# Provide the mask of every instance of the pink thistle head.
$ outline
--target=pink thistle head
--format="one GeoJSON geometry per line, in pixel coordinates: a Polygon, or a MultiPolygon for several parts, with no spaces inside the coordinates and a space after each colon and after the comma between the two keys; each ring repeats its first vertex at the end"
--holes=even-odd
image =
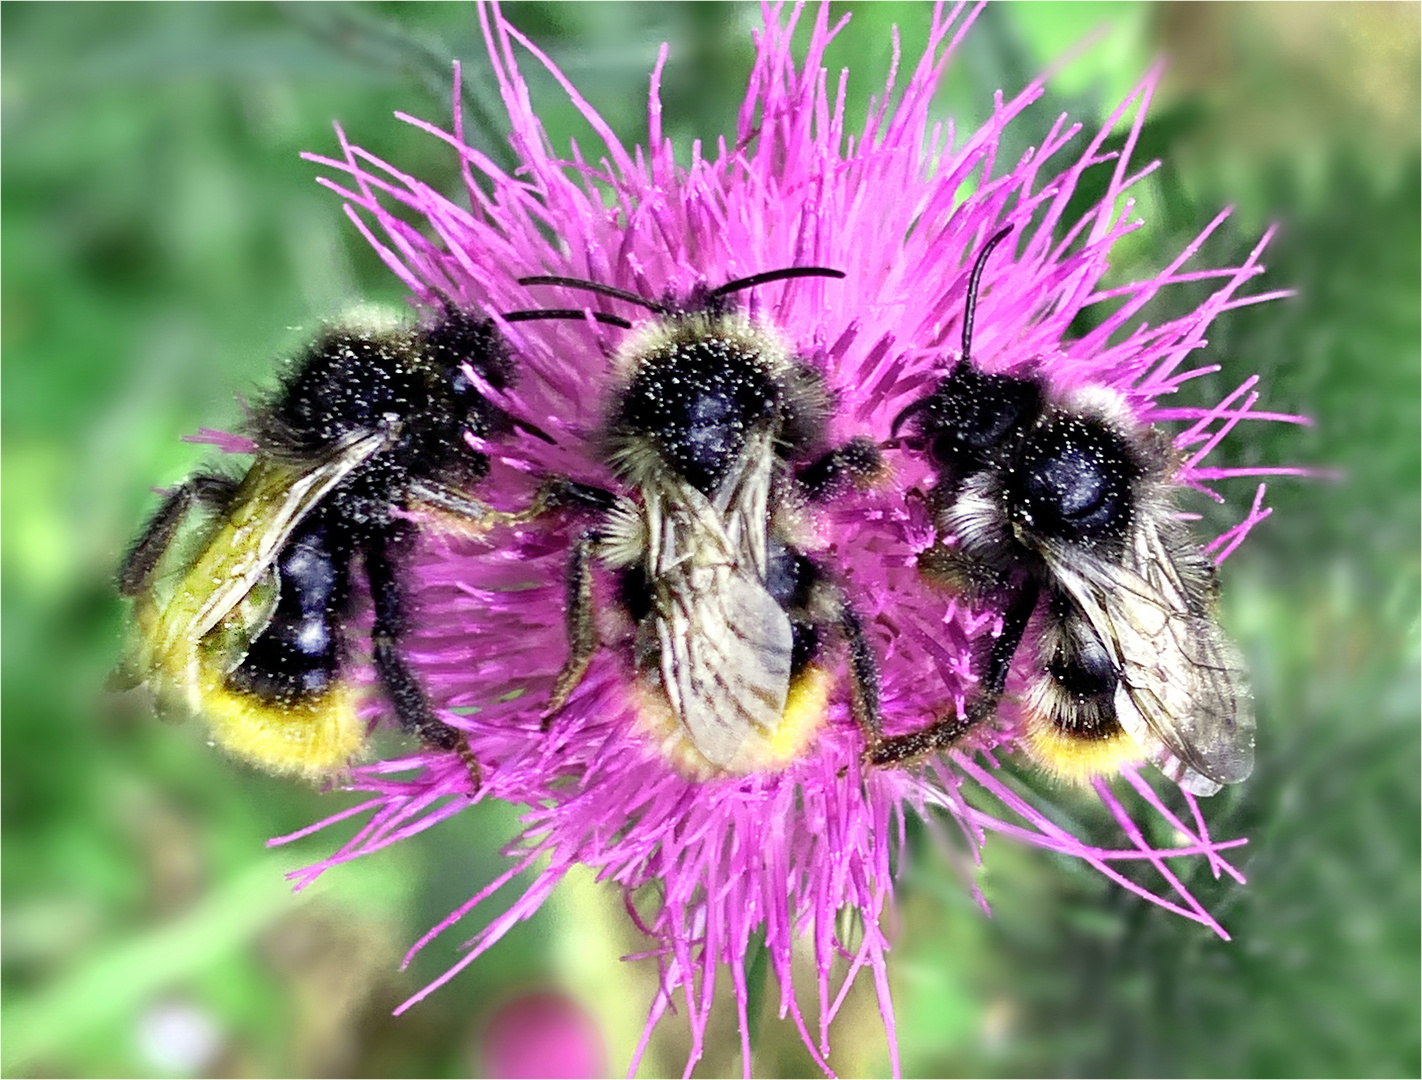
{"type": "MultiPolygon", "coordinates": [[[[1292,419],[1257,412],[1253,379],[1212,409],[1169,408],[1161,401],[1207,369],[1189,362],[1222,312],[1279,294],[1243,294],[1266,240],[1237,268],[1197,270],[1185,266],[1225,214],[1154,278],[1104,289],[1111,244],[1137,227],[1129,191],[1153,166],[1130,161],[1157,77],[1150,74],[1094,135],[1060,117],[1039,146],[1013,164],[997,160],[1000,136],[1044,91],[1039,79],[1008,100],[999,93],[991,118],[975,133],[929,125],[929,105],[941,74],[972,21],[960,7],[935,13],[928,46],[900,88],[893,83],[855,128],[821,62],[836,26],[818,6],[805,60],[795,61],[790,42],[799,14],[768,13],[734,140],[679,162],[661,130],[660,61],[653,72],[646,145],[627,149],[552,63],[493,7],[479,12],[520,168],[510,174],[464,143],[458,114],[450,132],[404,117],[450,145],[463,163],[470,210],[341,139],[343,157],[312,159],[343,176],[322,181],[346,200],[349,216],[422,305],[452,302],[495,315],[548,304],[647,320],[648,312],[574,290],[540,294],[518,280],[542,274],[582,279],[675,305],[736,279],[784,267],[834,267],[844,278],[781,281],[739,293],[738,310],[785,341],[822,379],[832,404],[827,441],[890,440],[896,415],[931,392],[957,360],[974,253],[1005,224],[1015,229],[986,266],[979,292],[972,362],[988,373],[1040,372],[1055,390],[1110,389],[1138,424],[1180,420],[1178,483],[1202,489],[1232,473],[1204,465],[1206,454],[1243,418],[1292,419]],[[551,149],[517,65],[529,59],[548,67],[599,139],[596,154],[551,149]],[[1159,326],[1136,322],[1140,309],[1163,288],[1209,278],[1219,286],[1196,310],[1159,326]],[[1084,171],[1112,161],[1107,192],[1084,215],[1067,216],[1084,171]],[[1115,306],[1086,337],[1068,336],[1077,313],[1101,302],[1115,306]],[[1119,153],[1105,144],[1120,125],[1129,133],[1119,153]]],[[[407,648],[445,719],[465,732],[485,774],[478,796],[528,806],[508,870],[417,943],[421,947],[523,871],[537,867],[530,888],[473,938],[463,959],[410,1005],[467,965],[540,905],[569,868],[581,864],[620,887],[662,973],[646,1031],[670,1008],[684,1009],[698,1059],[718,978],[731,981],[749,1076],[748,969],[761,947],[779,984],[779,1006],[828,1072],[829,1027],[861,971],[873,978],[897,1073],[884,929],[906,817],[947,813],[977,856],[990,831],[1082,858],[1128,889],[1225,934],[1165,862],[1186,854],[1239,878],[1208,831],[1192,795],[1174,808],[1131,766],[1122,773],[1134,799],[1180,838],[1168,851],[1153,847],[1106,782],[1095,787],[1130,843],[1106,849],[1076,838],[999,778],[995,752],[1014,750],[1022,731],[1010,711],[920,769],[860,769],[864,741],[842,676],[815,710],[813,729],[773,766],[708,777],[670,759],[648,734],[630,687],[631,639],[601,649],[546,733],[540,716],[569,650],[562,581],[576,526],[552,514],[479,545],[432,539],[412,571],[423,617],[407,648]],[[801,940],[812,952],[818,1007],[808,1016],[795,992],[792,953],[801,940]],[[962,795],[973,784],[997,802],[991,814],[962,795]],[[1155,883],[1143,885],[1129,865],[1151,866],[1155,883]]],[[[833,575],[858,616],[878,668],[885,731],[910,731],[962,706],[974,683],[974,657],[1002,619],[926,585],[917,563],[941,539],[921,493],[936,480],[925,455],[893,453],[890,479],[808,515],[802,543],[833,575]]],[[[550,475],[630,495],[607,460],[604,428],[628,331],[588,319],[504,322],[522,370],[513,389],[484,389],[524,427],[488,447],[494,470],[479,494],[502,508],[524,507],[550,475]]],[[[299,880],[423,830],[467,806],[468,774],[456,755],[428,753],[356,768],[351,785],[373,798],[332,820],[369,815],[355,837],[299,880]]],[[[1241,523],[1208,546],[1222,560],[1265,515],[1262,486],[1241,523]]]]}

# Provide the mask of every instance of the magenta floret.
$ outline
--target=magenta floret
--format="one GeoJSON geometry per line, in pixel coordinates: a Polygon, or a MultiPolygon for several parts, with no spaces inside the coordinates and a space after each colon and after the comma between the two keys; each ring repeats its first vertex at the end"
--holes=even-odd
{"type": "MultiPolygon", "coordinates": [[[[842,267],[844,282],[798,281],[748,293],[749,305],[820,362],[839,398],[834,436],[887,438],[895,414],[928,392],[956,357],[971,254],[1004,222],[1017,228],[987,269],[977,316],[975,363],[1010,373],[1038,363],[1058,385],[1100,384],[1122,391],[1144,420],[1186,422],[1175,443],[1188,457],[1178,482],[1200,488],[1247,471],[1207,467],[1203,459],[1242,419],[1297,420],[1257,410],[1253,378],[1212,409],[1171,408],[1160,402],[1211,367],[1188,365],[1223,312],[1282,294],[1245,292],[1267,235],[1240,267],[1185,269],[1222,214],[1160,274],[1125,286],[1102,287],[1113,242],[1139,226],[1128,191],[1156,165],[1130,161],[1158,75],[1153,72],[1093,135],[1059,117],[1040,146],[1014,164],[997,160],[1001,133],[1043,93],[1043,79],[996,103],[991,118],[973,133],[929,123],[929,104],[944,68],[972,22],[961,6],[935,14],[929,44],[901,89],[891,81],[856,132],[847,127],[844,77],[832,81],[820,62],[837,26],[819,6],[802,63],[790,51],[796,13],[768,12],[735,138],[679,164],[661,131],[658,86],[666,49],[652,72],[646,145],[627,149],[544,55],[493,7],[479,11],[520,168],[510,174],[464,143],[457,110],[452,134],[405,116],[461,155],[471,211],[340,138],[342,157],[313,159],[342,177],[323,181],[345,200],[350,218],[422,304],[448,298],[491,314],[534,306],[519,276],[562,273],[660,297],[786,265],[842,267]],[[595,154],[551,149],[518,68],[520,51],[552,72],[597,137],[595,154]],[[1219,287],[1191,313],[1156,327],[1136,322],[1140,308],[1166,286],[1209,279],[1219,287]],[[1085,169],[1114,161],[1107,193],[1082,218],[1064,217],[1085,169]],[[1114,305],[1095,331],[1071,340],[1067,329],[1085,306],[1114,305]],[[1124,150],[1107,151],[1107,136],[1125,126],[1124,150]]],[[[580,863],[621,888],[662,972],[646,1031],[673,1005],[687,1017],[698,1059],[717,977],[732,980],[748,1076],[747,969],[753,944],[763,939],[787,1014],[827,1073],[828,1030],[851,982],[869,969],[898,1071],[882,918],[893,901],[893,861],[908,815],[949,815],[977,855],[992,831],[1082,859],[1143,898],[1225,934],[1165,861],[1191,855],[1242,881],[1224,854],[1244,840],[1213,841],[1193,796],[1177,812],[1133,769],[1123,780],[1179,838],[1173,849],[1154,849],[1106,782],[1095,787],[1129,842],[1109,850],[1072,836],[1000,778],[994,754],[1013,749],[1011,719],[922,770],[859,772],[860,735],[839,692],[812,750],[780,773],[698,783],[681,777],[635,733],[623,664],[607,649],[546,736],[539,711],[567,651],[561,582],[570,537],[564,524],[532,523],[487,545],[438,538],[427,544],[415,572],[423,621],[408,648],[447,721],[467,731],[486,776],[478,796],[528,807],[506,871],[416,944],[417,950],[528,869],[535,879],[509,909],[474,935],[459,963],[406,1006],[454,975],[536,910],[569,869],[580,863]],[[818,974],[818,1015],[803,1016],[793,991],[792,946],[809,940],[818,974]],[[843,909],[863,914],[853,948],[839,936],[843,909]],[[1150,863],[1160,883],[1148,888],[1122,867],[1150,863]],[[987,796],[968,803],[961,790],[976,785],[987,796]]],[[[878,650],[888,730],[915,729],[952,707],[970,687],[972,645],[999,622],[924,587],[914,563],[936,537],[925,508],[905,493],[932,483],[924,461],[899,454],[890,485],[840,500],[820,521],[822,551],[842,575],[878,650]]],[[[487,446],[495,465],[482,494],[499,506],[523,507],[545,474],[609,483],[593,441],[605,403],[607,356],[621,330],[572,321],[508,326],[523,367],[516,389],[489,394],[555,439],[520,437],[487,446]]],[[[374,797],[322,823],[365,817],[354,838],[299,881],[427,828],[467,807],[468,774],[455,756],[428,753],[356,768],[350,787],[374,797]]],[[[1241,522],[1209,545],[1222,560],[1266,514],[1262,486],[1241,522]]]]}

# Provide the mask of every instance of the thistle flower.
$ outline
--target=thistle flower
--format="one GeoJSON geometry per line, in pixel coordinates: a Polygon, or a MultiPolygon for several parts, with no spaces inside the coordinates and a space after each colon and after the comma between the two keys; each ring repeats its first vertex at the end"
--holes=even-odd
{"type": "MultiPolygon", "coordinates": [[[[312,159],[341,175],[324,181],[345,200],[351,219],[423,306],[448,300],[492,314],[536,305],[519,277],[560,273],[659,299],[783,266],[841,267],[843,283],[788,281],[746,294],[749,315],[772,325],[822,369],[837,401],[833,436],[887,439],[895,414],[928,392],[956,358],[971,256],[1005,222],[1017,229],[985,274],[973,350],[978,363],[1010,374],[1035,361],[1060,385],[1101,385],[1123,393],[1142,421],[1182,421],[1180,483],[1203,489],[1240,471],[1208,467],[1203,459],[1243,418],[1293,419],[1257,411],[1253,378],[1212,408],[1168,408],[1158,403],[1210,368],[1189,363],[1215,317],[1278,294],[1243,295],[1268,236],[1239,267],[1198,270],[1185,265],[1227,216],[1224,212],[1154,278],[1103,289],[1112,244],[1138,227],[1129,190],[1156,166],[1131,162],[1158,73],[1151,73],[1093,135],[1059,117],[1039,146],[1014,164],[997,160],[1002,133],[1044,92],[1040,78],[1010,99],[997,95],[991,119],[973,133],[928,123],[933,90],[972,21],[960,8],[935,12],[928,46],[900,88],[891,80],[860,126],[845,116],[845,75],[833,83],[820,63],[842,25],[817,8],[804,61],[793,59],[790,40],[799,14],[768,13],[734,139],[678,162],[662,130],[658,88],[667,50],[652,70],[646,145],[627,149],[558,69],[493,7],[479,13],[520,167],[510,174],[464,143],[457,102],[452,132],[403,116],[460,155],[470,210],[340,138],[341,157],[312,159]],[[518,64],[531,58],[551,72],[597,137],[596,152],[550,148],[518,64]],[[1170,285],[1207,279],[1219,284],[1199,308],[1162,325],[1132,324],[1145,304],[1170,285]],[[1111,162],[1106,193],[1081,216],[1068,216],[1085,169],[1111,162]],[[1077,313],[1101,303],[1111,312],[1085,337],[1068,336],[1077,313]],[[1124,125],[1124,149],[1107,151],[1107,136],[1124,125]]],[[[1224,854],[1243,840],[1215,841],[1189,793],[1161,794],[1134,768],[1123,772],[1126,798],[1101,781],[1094,788],[1129,840],[1112,849],[1073,836],[1002,777],[997,759],[1018,738],[1010,708],[946,755],[913,769],[859,770],[862,740],[842,691],[833,694],[819,734],[782,769],[740,777],[685,779],[639,731],[623,655],[605,648],[547,734],[539,716],[568,648],[562,591],[571,527],[550,517],[483,544],[432,539],[414,569],[423,618],[409,649],[445,719],[465,731],[485,773],[477,796],[527,806],[508,868],[414,945],[420,949],[526,870],[535,876],[526,891],[468,942],[466,954],[407,1008],[465,967],[536,910],[571,867],[583,864],[619,889],[661,972],[641,1046],[665,1011],[681,1008],[693,1034],[689,1067],[700,1057],[716,982],[728,978],[737,1004],[744,1069],[750,1072],[748,968],[761,947],[779,984],[779,1005],[826,1073],[830,1024],[860,974],[872,978],[898,1073],[883,924],[893,902],[895,855],[911,815],[955,823],[976,857],[993,831],[1084,860],[1141,897],[1226,935],[1166,862],[1191,855],[1242,881],[1224,854]],[[800,940],[812,953],[819,1009],[807,1017],[796,997],[792,957],[800,940]],[[1154,848],[1127,805],[1174,830],[1175,847],[1154,848]]],[[[909,731],[956,707],[971,684],[973,646],[1001,623],[997,613],[964,608],[923,585],[915,559],[937,540],[925,510],[905,493],[933,482],[924,462],[898,454],[891,483],[837,500],[817,521],[816,553],[839,573],[862,616],[880,665],[886,730],[909,731]]],[[[498,403],[551,438],[526,433],[487,446],[496,466],[481,494],[500,505],[525,506],[544,475],[611,484],[596,446],[619,329],[576,321],[507,325],[523,374],[498,403]]],[[[300,834],[363,815],[357,835],[299,881],[428,828],[469,805],[468,773],[456,756],[430,752],[355,768],[349,785],[372,798],[300,834]]],[[[1222,560],[1265,515],[1262,485],[1238,524],[1208,546],[1222,560]]]]}

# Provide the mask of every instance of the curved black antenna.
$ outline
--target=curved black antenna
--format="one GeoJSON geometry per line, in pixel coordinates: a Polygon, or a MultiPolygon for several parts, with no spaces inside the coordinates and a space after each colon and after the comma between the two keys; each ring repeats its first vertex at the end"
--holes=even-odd
{"type": "Polygon", "coordinates": [[[536,285],[553,285],[583,290],[618,299],[640,306],[659,314],[667,314],[667,309],[662,305],[631,292],[612,286],[586,280],[554,275],[535,275],[518,279],[518,283],[525,286],[536,285]]]}
{"type": "Polygon", "coordinates": [[[957,366],[961,367],[969,364],[971,342],[978,288],[988,258],[996,246],[1013,231],[1014,226],[1009,224],[997,232],[986,242],[973,267],[968,284],[962,336],[962,351],[957,366]]]}
{"type": "Polygon", "coordinates": [[[501,313],[500,316],[505,322],[512,323],[542,320],[584,320],[591,317],[594,321],[628,330],[632,329],[632,323],[616,315],[579,308],[555,308],[523,310],[501,313]]]}
{"type": "Polygon", "coordinates": [[[932,399],[931,395],[914,402],[907,406],[896,415],[891,424],[890,436],[892,440],[897,440],[900,429],[905,422],[915,414],[928,406],[932,399]]]}
{"type": "Polygon", "coordinates": [[[718,298],[738,291],[781,280],[806,277],[818,277],[842,279],[846,276],[844,272],[836,269],[812,266],[790,267],[764,272],[729,282],[711,291],[709,296],[718,298]]]}
{"type": "Polygon", "coordinates": [[[557,445],[556,440],[532,422],[517,417],[509,416],[510,422],[515,429],[526,432],[531,435],[550,445],[557,445]]]}

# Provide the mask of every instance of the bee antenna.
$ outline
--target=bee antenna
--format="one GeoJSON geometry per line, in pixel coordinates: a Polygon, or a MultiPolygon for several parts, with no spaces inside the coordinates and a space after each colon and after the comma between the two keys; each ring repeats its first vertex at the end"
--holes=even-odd
{"type": "Polygon", "coordinates": [[[513,311],[501,313],[500,317],[506,322],[511,323],[545,320],[584,320],[590,317],[596,322],[629,330],[633,327],[631,322],[618,316],[607,313],[578,308],[550,308],[513,311]]]}
{"type": "Polygon", "coordinates": [[[731,281],[713,290],[709,295],[714,298],[719,298],[734,292],[781,280],[806,277],[820,277],[836,279],[842,279],[846,276],[844,272],[836,269],[812,266],[797,266],[768,271],[731,281]]]}
{"type": "Polygon", "coordinates": [[[928,406],[933,397],[929,396],[920,399],[907,406],[896,415],[891,424],[890,434],[891,440],[896,440],[904,423],[914,415],[928,406]]]}
{"type": "Polygon", "coordinates": [[[969,364],[971,343],[978,289],[987,259],[997,245],[1013,231],[1014,226],[1009,224],[992,236],[985,244],[974,265],[969,278],[963,326],[961,355],[957,367],[965,367],[969,364]]]}
{"type": "Polygon", "coordinates": [[[511,416],[510,421],[516,429],[524,431],[550,445],[557,445],[556,440],[542,429],[531,422],[520,418],[511,416]]]}
{"type": "Polygon", "coordinates": [[[525,286],[538,285],[553,285],[583,290],[618,299],[637,305],[659,314],[666,314],[667,310],[663,305],[647,299],[629,291],[612,286],[586,280],[556,275],[535,275],[518,279],[518,283],[525,286]]]}

